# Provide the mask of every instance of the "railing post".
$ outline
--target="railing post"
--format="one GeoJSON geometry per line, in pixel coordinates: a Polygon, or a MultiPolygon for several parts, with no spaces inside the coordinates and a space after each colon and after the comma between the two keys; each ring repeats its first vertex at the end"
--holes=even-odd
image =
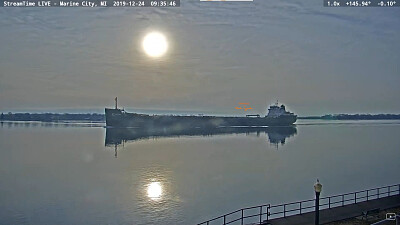
{"type": "Polygon", "coordinates": [[[224,215],[224,221],[223,225],[226,225],[226,215],[224,215]]]}
{"type": "Polygon", "coordinates": [[[300,214],[302,214],[302,202],[300,202],[300,214]]]}
{"type": "Polygon", "coordinates": [[[260,216],[259,221],[261,225],[262,219],[262,206],[260,206],[260,216]]]}
{"type": "Polygon", "coordinates": [[[284,217],[286,217],[286,204],[284,204],[284,217]]]}
{"type": "Polygon", "coordinates": [[[269,213],[270,205],[268,205],[267,208],[267,222],[269,219],[269,213]]]}
{"type": "Polygon", "coordinates": [[[329,209],[331,208],[331,197],[328,197],[328,201],[329,209]]]}
{"type": "Polygon", "coordinates": [[[316,196],[315,201],[315,225],[319,225],[319,213],[320,209],[319,211],[320,201],[320,192],[315,192],[316,195],[315,198],[316,196]]]}
{"type": "Polygon", "coordinates": [[[342,206],[344,206],[344,195],[342,195],[342,206]]]}
{"type": "Polygon", "coordinates": [[[379,188],[377,188],[377,199],[379,199],[379,188]]]}
{"type": "Polygon", "coordinates": [[[388,196],[390,196],[390,186],[388,186],[388,196]]]}
{"type": "Polygon", "coordinates": [[[355,203],[357,203],[357,193],[356,191],[354,195],[355,203]]]}
{"type": "Polygon", "coordinates": [[[209,221],[207,221],[207,225],[209,225],[209,221]]]}
{"type": "Polygon", "coordinates": [[[244,212],[243,214],[243,209],[241,209],[241,225],[243,225],[243,218],[244,212]]]}
{"type": "Polygon", "coordinates": [[[368,193],[369,191],[367,189],[367,202],[369,200],[368,197],[368,193]]]}

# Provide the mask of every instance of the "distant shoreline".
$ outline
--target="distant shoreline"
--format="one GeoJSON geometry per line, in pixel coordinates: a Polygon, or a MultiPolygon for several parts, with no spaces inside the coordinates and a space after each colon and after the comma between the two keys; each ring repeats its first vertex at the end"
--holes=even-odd
{"type": "MultiPolygon", "coordinates": [[[[1,113],[0,117],[0,121],[32,121],[51,122],[74,121],[100,122],[105,122],[105,115],[97,113],[75,113],[77,114],[69,113],[13,113],[1,113]]],[[[400,120],[400,114],[338,114],[334,115],[314,116],[299,116],[298,119],[311,120],[316,120],[314,119],[323,120],[400,120]]]]}
{"type": "Polygon", "coordinates": [[[298,117],[298,119],[312,119],[331,120],[400,120],[400,114],[336,114],[338,115],[334,115],[314,116],[310,116],[298,117]]]}
{"type": "Polygon", "coordinates": [[[3,112],[0,116],[0,121],[29,121],[50,122],[54,122],[75,121],[98,122],[105,122],[105,118],[104,114],[92,113],[79,113],[75,114],[69,113],[9,113],[5,114],[3,112]]]}

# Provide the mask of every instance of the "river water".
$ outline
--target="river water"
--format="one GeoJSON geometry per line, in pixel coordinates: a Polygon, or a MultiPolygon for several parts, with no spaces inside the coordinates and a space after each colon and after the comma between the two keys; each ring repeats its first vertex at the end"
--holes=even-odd
{"type": "Polygon", "coordinates": [[[100,125],[35,123],[2,123],[0,130],[0,224],[195,224],[243,207],[267,203],[273,204],[312,199],[314,194],[313,185],[317,177],[323,185],[322,197],[335,194],[400,183],[400,121],[337,121],[299,120],[295,128],[267,129],[228,129],[217,131],[166,132],[134,132],[107,130],[100,125]]]}

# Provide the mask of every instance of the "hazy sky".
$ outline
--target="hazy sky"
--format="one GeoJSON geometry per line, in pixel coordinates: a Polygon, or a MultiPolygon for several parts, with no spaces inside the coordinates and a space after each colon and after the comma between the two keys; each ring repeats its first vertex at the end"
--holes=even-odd
{"type": "Polygon", "coordinates": [[[250,113],[264,113],[267,106],[277,100],[286,104],[290,110],[300,115],[335,113],[355,113],[359,112],[376,113],[400,113],[400,8],[323,8],[321,0],[298,0],[288,1],[256,0],[252,3],[234,3],[200,2],[196,0],[182,0],[180,8],[54,8],[49,9],[27,8],[0,8],[0,111],[103,111],[105,106],[112,107],[114,97],[119,96],[120,105],[130,110],[199,112],[213,114],[245,114],[234,107],[240,102],[248,102],[253,109],[250,113]],[[163,33],[168,37],[169,49],[167,56],[157,60],[147,57],[141,48],[142,37],[148,32],[155,30],[163,33]]]}

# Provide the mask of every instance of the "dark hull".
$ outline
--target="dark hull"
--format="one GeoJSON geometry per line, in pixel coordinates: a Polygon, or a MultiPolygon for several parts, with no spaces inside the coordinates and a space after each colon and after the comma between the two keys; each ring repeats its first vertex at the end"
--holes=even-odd
{"type": "Polygon", "coordinates": [[[291,125],[296,122],[298,116],[291,114],[283,115],[275,118],[269,117],[225,117],[203,116],[180,116],[158,115],[153,115],[130,113],[125,113],[118,109],[111,109],[105,108],[106,124],[107,127],[129,127],[133,128],[154,127],[166,127],[182,129],[189,128],[208,128],[225,127],[250,126],[254,127],[273,126],[286,126],[291,125]]]}

